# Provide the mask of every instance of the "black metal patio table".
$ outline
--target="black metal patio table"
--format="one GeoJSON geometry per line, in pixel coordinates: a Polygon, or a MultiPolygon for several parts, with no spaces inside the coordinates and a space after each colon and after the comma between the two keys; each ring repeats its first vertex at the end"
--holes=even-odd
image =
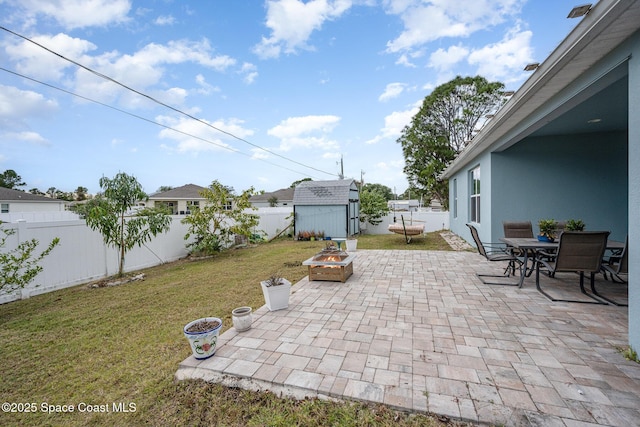
{"type": "MultiPolygon", "coordinates": [[[[521,288],[525,277],[528,276],[527,271],[527,266],[530,252],[536,252],[542,250],[557,249],[559,243],[557,240],[553,242],[541,241],[536,238],[506,238],[504,237],[499,240],[507,245],[515,249],[520,249],[523,254],[523,266],[518,286],[521,288]]],[[[624,246],[624,242],[621,242],[612,240],[608,240],[607,245],[607,250],[621,250],[624,246]]],[[[536,267],[532,264],[531,271],[536,267]]]]}

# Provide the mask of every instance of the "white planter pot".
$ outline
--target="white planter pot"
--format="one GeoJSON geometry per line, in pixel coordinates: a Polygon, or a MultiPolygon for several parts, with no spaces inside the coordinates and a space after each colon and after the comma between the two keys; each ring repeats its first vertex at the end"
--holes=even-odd
{"type": "Polygon", "coordinates": [[[346,251],[349,252],[355,252],[357,248],[357,239],[351,239],[346,241],[346,251]]]}
{"type": "Polygon", "coordinates": [[[267,281],[262,281],[261,285],[266,305],[270,311],[274,311],[288,308],[291,284],[287,279],[282,279],[284,284],[273,286],[267,286],[267,281]]]}
{"type": "Polygon", "coordinates": [[[250,329],[252,322],[252,317],[251,313],[253,308],[246,306],[244,307],[239,307],[232,310],[232,318],[233,324],[237,332],[242,332],[250,329]]]}
{"type": "Polygon", "coordinates": [[[212,356],[215,352],[219,333],[222,327],[222,321],[220,318],[212,317],[208,317],[204,318],[198,319],[187,324],[183,329],[184,334],[190,344],[193,355],[196,359],[205,359],[212,356]],[[188,329],[193,325],[202,321],[209,321],[218,322],[218,326],[214,328],[203,331],[193,332],[188,332],[188,329]]]}

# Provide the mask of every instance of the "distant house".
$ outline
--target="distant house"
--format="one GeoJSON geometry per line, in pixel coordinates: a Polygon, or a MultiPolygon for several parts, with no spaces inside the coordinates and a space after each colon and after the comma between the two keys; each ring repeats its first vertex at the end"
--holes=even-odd
{"type": "Polygon", "coordinates": [[[170,209],[172,215],[184,215],[189,214],[194,206],[199,206],[207,200],[200,193],[207,188],[192,184],[189,184],[166,191],[155,193],[150,195],[148,200],[144,205],[148,207],[155,207],[164,206],[170,209]]]}
{"type": "Polygon", "coordinates": [[[360,229],[359,213],[360,207],[359,190],[354,180],[334,180],[330,181],[305,181],[296,186],[293,199],[295,220],[294,235],[301,231],[323,232],[326,237],[343,238],[359,233],[360,229]]]}
{"type": "Polygon", "coordinates": [[[18,190],[0,187],[0,219],[4,222],[12,222],[18,219],[31,219],[34,215],[39,218],[43,218],[49,214],[55,212],[63,212],[63,214],[56,214],[52,216],[67,214],[66,209],[67,201],[47,197],[33,194],[18,190]]]}
{"type": "Polygon", "coordinates": [[[293,206],[294,188],[287,188],[261,194],[250,197],[250,202],[253,206],[257,208],[266,207],[276,207],[293,206]],[[276,202],[273,206],[271,202],[272,200],[276,202]]]}
{"type": "Polygon", "coordinates": [[[413,212],[417,211],[420,206],[420,200],[414,199],[409,200],[391,200],[387,201],[388,207],[391,211],[413,211],[413,212]]]}

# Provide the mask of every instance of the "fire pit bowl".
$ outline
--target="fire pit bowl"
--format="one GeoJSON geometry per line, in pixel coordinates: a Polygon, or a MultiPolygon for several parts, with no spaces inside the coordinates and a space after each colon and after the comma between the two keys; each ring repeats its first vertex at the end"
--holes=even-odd
{"type": "Polygon", "coordinates": [[[332,281],[345,282],[353,273],[353,260],[356,254],[351,254],[338,250],[324,250],[305,261],[301,264],[308,266],[309,276],[309,281],[332,281]]]}

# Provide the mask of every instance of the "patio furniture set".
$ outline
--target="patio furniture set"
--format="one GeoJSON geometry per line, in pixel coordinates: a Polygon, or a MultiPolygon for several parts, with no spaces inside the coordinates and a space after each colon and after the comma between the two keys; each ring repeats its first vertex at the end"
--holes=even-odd
{"type": "Polygon", "coordinates": [[[622,277],[628,273],[628,239],[623,242],[609,240],[609,231],[560,231],[558,240],[546,241],[534,237],[530,221],[522,222],[504,222],[504,236],[499,243],[484,243],[480,240],[478,232],[474,225],[467,223],[477,248],[478,252],[488,260],[506,262],[506,266],[502,275],[477,274],[483,283],[493,285],[517,286],[522,288],[525,278],[530,276],[535,272],[536,289],[551,301],[603,304],[611,304],[619,306],[627,306],[627,304],[602,295],[595,287],[595,274],[603,274],[604,278],[619,283],[627,283],[622,277]],[[580,292],[589,299],[571,299],[554,297],[542,288],[540,275],[544,274],[553,279],[558,272],[573,272],[578,273],[580,292]],[[590,293],[585,287],[585,277],[588,273],[590,281],[590,293]],[[519,278],[516,282],[509,279],[519,273],[519,278]]]}

